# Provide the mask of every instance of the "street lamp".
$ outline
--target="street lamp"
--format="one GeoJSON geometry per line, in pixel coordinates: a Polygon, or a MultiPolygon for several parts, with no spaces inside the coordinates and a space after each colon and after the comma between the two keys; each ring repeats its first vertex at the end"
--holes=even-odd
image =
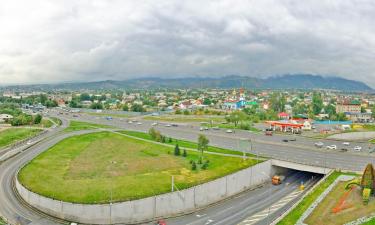
{"type": "MultiPolygon", "coordinates": [[[[109,224],[112,224],[112,209],[113,193],[113,181],[111,177],[110,178],[110,211],[109,220],[109,224]]],[[[113,165],[117,163],[117,162],[115,161],[111,161],[110,164],[111,173],[113,168],[112,164],[113,165]]]]}

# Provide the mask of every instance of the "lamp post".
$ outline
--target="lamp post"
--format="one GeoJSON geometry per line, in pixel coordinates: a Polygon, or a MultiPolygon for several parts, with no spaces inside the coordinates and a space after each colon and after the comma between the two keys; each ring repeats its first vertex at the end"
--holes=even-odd
{"type": "MultiPolygon", "coordinates": [[[[109,224],[112,224],[112,209],[113,193],[113,181],[111,177],[110,178],[110,203],[109,207],[110,205],[109,211],[110,209],[109,216],[109,224]]],[[[113,168],[113,165],[117,163],[116,161],[112,161],[110,162],[111,166],[110,164],[111,172],[113,168]]]]}

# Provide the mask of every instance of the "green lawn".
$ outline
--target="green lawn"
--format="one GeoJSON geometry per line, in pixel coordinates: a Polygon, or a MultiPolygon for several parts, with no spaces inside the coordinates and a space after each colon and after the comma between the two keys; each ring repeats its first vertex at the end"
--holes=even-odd
{"type": "Polygon", "coordinates": [[[112,190],[113,201],[122,201],[142,198],[170,191],[171,178],[173,174],[176,186],[180,189],[186,188],[215,179],[256,164],[256,160],[247,159],[245,161],[238,157],[231,157],[208,154],[204,155],[205,160],[209,160],[209,165],[207,169],[191,170],[190,160],[197,161],[200,153],[189,151],[186,157],[172,155],[173,148],[140,140],[109,132],[94,133],[76,136],[65,139],[37,157],[24,167],[19,174],[20,181],[29,189],[40,194],[57,199],[70,202],[91,203],[109,203],[112,190]]]}
{"type": "Polygon", "coordinates": [[[1,131],[0,132],[0,148],[10,145],[17,142],[18,141],[34,136],[40,132],[42,131],[40,129],[24,128],[9,128],[1,131]]]}
{"type": "Polygon", "coordinates": [[[85,122],[72,120],[73,121],[70,121],[69,127],[68,127],[63,131],[67,132],[83,130],[97,129],[100,128],[113,128],[112,126],[99,124],[85,122]]]}
{"type": "Polygon", "coordinates": [[[302,200],[289,214],[280,221],[277,225],[294,225],[302,215],[308,208],[322,193],[327,188],[333,183],[335,179],[343,173],[337,172],[335,171],[322,183],[313,191],[302,200]]]}
{"type": "Polygon", "coordinates": [[[375,223],[375,218],[372,219],[366,222],[361,224],[362,225],[374,225],[375,223]]]}
{"type": "MultiPolygon", "coordinates": [[[[197,149],[197,143],[192,142],[183,140],[172,139],[172,142],[168,142],[168,141],[164,144],[168,144],[174,146],[178,143],[180,147],[187,148],[197,149]]],[[[212,146],[209,146],[208,149],[209,152],[213,152],[220,153],[236,155],[242,155],[244,154],[240,151],[231,150],[212,146]]],[[[135,131],[130,131],[125,130],[119,132],[122,133],[132,136],[144,139],[154,141],[148,133],[146,133],[135,131]]],[[[255,155],[248,153],[245,154],[248,156],[255,157],[255,155]]]]}

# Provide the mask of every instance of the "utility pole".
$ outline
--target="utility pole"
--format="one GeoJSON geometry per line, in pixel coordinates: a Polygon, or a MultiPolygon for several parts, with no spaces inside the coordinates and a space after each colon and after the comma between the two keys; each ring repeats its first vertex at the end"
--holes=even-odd
{"type": "Polygon", "coordinates": [[[171,179],[171,192],[174,192],[174,177],[172,174],[171,179]]]}
{"type": "MultiPolygon", "coordinates": [[[[111,177],[110,178],[110,200],[109,211],[110,209],[109,216],[109,224],[112,224],[112,210],[113,194],[113,181],[111,177]]],[[[116,161],[112,161],[109,163],[111,163],[110,167],[111,169],[111,173],[113,169],[113,165],[116,164],[116,161]]]]}

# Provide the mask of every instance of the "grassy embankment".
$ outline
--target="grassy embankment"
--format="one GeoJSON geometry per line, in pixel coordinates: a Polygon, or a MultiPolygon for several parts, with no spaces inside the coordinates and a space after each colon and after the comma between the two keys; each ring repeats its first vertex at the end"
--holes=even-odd
{"type": "Polygon", "coordinates": [[[26,128],[8,128],[1,131],[0,132],[0,148],[2,148],[10,145],[27,138],[37,135],[37,134],[42,131],[40,129],[26,128]]]}
{"type": "Polygon", "coordinates": [[[304,199],[285,217],[279,222],[278,221],[277,225],[294,225],[302,215],[309,207],[322,193],[327,188],[332,184],[341,173],[337,172],[333,172],[330,176],[313,191],[311,193],[304,197],[304,199]]]}
{"type": "MultiPolygon", "coordinates": [[[[198,145],[196,143],[189,141],[182,140],[172,139],[172,142],[167,142],[163,144],[168,144],[172,146],[174,146],[178,143],[179,147],[186,148],[197,149],[198,145]]],[[[243,155],[243,152],[221,148],[212,146],[209,146],[208,149],[209,152],[213,152],[226,154],[237,155],[243,155]]],[[[136,131],[129,131],[125,130],[119,132],[127,135],[132,136],[143,139],[153,141],[153,140],[149,134],[147,133],[140,132],[136,131]]],[[[248,153],[246,153],[246,155],[251,157],[255,157],[255,155],[248,153]]]]}
{"type": "Polygon", "coordinates": [[[173,146],[170,147],[144,141],[109,132],[101,132],[70,137],[60,142],[34,159],[20,171],[19,179],[28,189],[46,196],[70,202],[91,203],[108,203],[112,192],[113,202],[142,198],[170,191],[171,179],[172,174],[176,185],[180,190],[221,177],[256,164],[256,160],[249,159],[245,160],[239,157],[232,157],[208,154],[204,154],[204,161],[209,160],[208,168],[204,170],[199,164],[197,170],[192,170],[191,161],[197,162],[200,156],[199,152],[187,151],[187,157],[173,155],[173,146]]]}
{"type": "Polygon", "coordinates": [[[64,131],[67,132],[83,130],[87,130],[103,128],[113,128],[112,126],[99,124],[85,122],[72,120],[69,125],[64,131]]]}

